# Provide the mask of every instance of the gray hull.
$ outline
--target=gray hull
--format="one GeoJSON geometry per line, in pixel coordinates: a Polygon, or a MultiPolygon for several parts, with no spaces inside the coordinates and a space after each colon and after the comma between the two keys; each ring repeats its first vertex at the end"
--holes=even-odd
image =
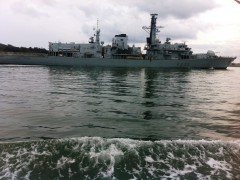
{"type": "Polygon", "coordinates": [[[199,59],[167,60],[150,60],[116,59],[92,58],[85,58],[63,57],[50,56],[48,57],[42,57],[20,56],[8,56],[2,55],[4,56],[0,56],[0,64],[24,65],[35,65],[58,66],[85,66],[108,67],[140,67],[163,68],[202,68],[206,69],[211,68],[221,69],[225,69],[232,63],[235,58],[227,57],[221,57],[212,59],[199,59]]]}

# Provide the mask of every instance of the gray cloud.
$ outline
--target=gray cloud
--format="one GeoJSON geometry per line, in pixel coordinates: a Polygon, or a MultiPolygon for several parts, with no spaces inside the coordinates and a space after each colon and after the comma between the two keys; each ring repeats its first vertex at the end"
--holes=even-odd
{"type": "Polygon", "coordinates": [[[88,33],[87,28],[96,25],[96,20],[98,17],[100,22],[100,26],[102,29],[102,38],[106,40],[107,42],[111,42],[112,37],[116,34],[123,33],[127,33],[129,36],[129,40],[136,42],[144,42],[147,35],[141,28],[142,26],[150,24],[150,18],[149,14],[154,13],[158,13],[159,17],[158,22],[164,26],[168,26],[162,32],[162,36],[172,37],[174,39],[190,39],[195,38],[200,28],[198,25],[190,24],[195,22],[190,19],[196,17],[200,14],[217,7],[213,0],[209,0],[207,3],[201,0],[197,0],[193,1],[187,0],[178,1],[172,0],[162,1],[150,0],[146,1],[142,0],[123,0],[119,1],[113,0],[112,1],[106,0],[98,1],[90,0],[80,3],[79,1],[73,0],[69,7],[70,14],[74,14],[74,18],[78,18],[77,14],[84,14],[83,30],[88,33]],[[186,23],[186,21],[191,21],[191,23],[186,23]],[[171,22],[171,19],[174,19],[174,22],[171,22]]]}
{"type": "MultiPolygon", "coordinates": [[[[148,34],[142,30],[142,26],[150,26],[150,13],[158,13],[158,24],[166,27],[161,30],[160,36],[162,41],[167,37],[170,37],[175,40],[183,40],[194,39],[201,28],[196,19],[197,19],[198,15],[212,9],[216,6],[213,0],[209,0],[207,3],[201,0],[192,1],[188,0],[177,1],[171,0],[164,1],[148,0],[149,1],[141,0],[123,0],[119,1],[115,0],[100,0],[102,1],[90,0],[87,1],[83,0],[57,0],[40,0],[36,1],[26,0],[13,0],[14,3],[10,3],[13,11],[17,14],[23,15],[29,19],[29,27],[35,25],[37,28],[40,21],[47,32],[42,33],[48,42],[49,38],[59,40],[74,41],[74,39],[87,42],[89,37],[94,34],[93,29],[96,25],[97,19],[99,19],[99,26],[101,29],[101,39],[110,44],[112,39],[115,34],[126,33],[129,37],[129,43],[144,43],[148,34]]],[[[27,22],[22,23],[27,25],[27,22]]]]}
{"type": "Polygon", "coordinates": [[[109,1],[107,0],[103,0],[99,1],[91,0],[86,1],[83,3],[80,1],[73,0],[75,7],[77,3],[77,5],[80,10],[85,12],[86,16],[90,16],[98,14],[104,14],[110,16],[114,16],[119,17],[123,16],[127,13],[129,13],[136,18],[139,17],[139,13],[158,13],[162,18],[166,18],[171,16],[176,18],[183,19],[189,18],[212,9],[216,7],[216,2],[215,4],[213,0],[209,0],[206,4],[206,1],[198,0],[180,0],[182,1],[171,0],[161,1],[151,0],[145,1],[147,0],[120,0],[122,1],[114,0],[109,1]]]}
{"type": "Polygon", "coordinates": [[[209,0],[207,3],[201,0],[192,1],[188,0],[177,1],[173,0],[162,1],[148,0],[149,1],[141,0],[123,0],[119,1],[115,0],[104,0],[98,1],[92,0],[84,1],[74,0],[68,1],[64,0],[54,1],[43,0],[35,1],[24,0],[22,1],[17,1],[13,7],[16,12],[31,16],[32,17],[49,17],[58,16],[62,16],[67,26],[70,23],[67,21],[78,21],[80,24],[75,24],[85,35],[89,35],[89,33],[96,24],[96,20],[99,19],[99,23],[102,30],[103,38],[106,38],[107,41],[111,41],[112,37],[116,34],[123,33],[127,33],[132,40],[136,42],[142,42],[147,34],[141,30],[142,26],[150,24],[150,13],[159,13],[159,18],[158,22],[161,22],[161,25],[168,25],[167,31],[163,30],[163,36],[170,36],[177,39],[187,39],[196,37],[198,29],[190,24],[184,25],[182,20],[189,21],[192,17],[196,17],[197,15],[213,8],[216,6],[213,0],[209,0]],[[170,18],[175,19],[174,24],[168,23],[170,18]],[[178,31],[174,32],[177,26],[178,31]],[[192,31],[189,31],[190,27],[192,31]]]}
{"type": "Polygon", "coordinates": [[[140,10],[141,12],[152,13],[158,13],[162,18],[166,18],[167,17],[172,16],[176,18],[183,19],[192,17],[211,9],[215,8],[217,6],[214,2],[213,0],[206,1],[200,0],[180,0],[182,1],[170,0],[162,1],[150,0],[146,1],[142,0],[130,0],[132,1],[126,0],[122,0],[118,3],[124,6],[125,5],[131,8],[136,8],[140,10]]]}
{"type": "Polygon", "coordinates": [[[18,2],[13,3],[11,7],[14,12],[18,14],[23,14],[27,16],[34,17],[32,18],[44,17],[48,17],[48,13],[42,8],[40,8],[39,4],[29,3],[26,2],[28,1],[21,1],[23,2],[18,1],[18,2]]]}

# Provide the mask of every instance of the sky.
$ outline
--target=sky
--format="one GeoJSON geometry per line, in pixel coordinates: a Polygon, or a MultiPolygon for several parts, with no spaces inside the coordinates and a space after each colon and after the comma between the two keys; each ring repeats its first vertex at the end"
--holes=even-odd
{"type": "Polygon", "coordinates": [[[163,42],[169,37],[171,38],[173,43],[178,42],[186,42],[192,49],[194,53],[204,53],[208,50],[212,50],[221,56],[238,56],[237,62],[240,62],[240,4],[233,0],[157,0],[66,0],[0,0],[0,43],[5,44],[10,44],[19,47],[40,47],[48,49],[48,42],[67,42],[86,43],[89,41],[89,37],[93,36],[98,21],[98,26],[101,30],[101,41],[105,41],[105,45],[110,44],[114,35],[124,33],[128,35],[128,39],[129,45],[144,46],[148,34],[141,27],[150,25],[150,14],[154,13],[158,14],[157,24],[163,27],[157,37],[163,42]]]}

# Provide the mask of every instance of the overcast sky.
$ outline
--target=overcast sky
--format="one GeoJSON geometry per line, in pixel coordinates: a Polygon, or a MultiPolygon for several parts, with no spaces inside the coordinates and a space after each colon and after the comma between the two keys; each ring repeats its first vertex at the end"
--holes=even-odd
{"type": "Polygon", "coordinates": [[[99,21],[99,26],[101,30],[101,40],[105,42],[105,45],[111,43],[112,38],[115,34],[126,33],[129,38],[129,44],[134,44],[143,46],[148,35],[142,28],[142,26],[150,26],[150,13],[158,13],[158,18],[157,23],[164,27],[158,35],[161,41],[165,41],[166,37],[170,37],[173,42],[181,42],[186,41],[188,45],[192,48],[194,52],[205,52],[210,49],[220,53],[218,55],[237,56],[240,62],[240,4],[232,0],[140,0],[0,0],[0,43],[7,44],[11,44],[15,46],[34,47],[41,47],[48,48],[48,42],[74,42],[81,43],[88,42],[90,36],[94,35],[93,28],[97,26],[97,18],[99,21]]]}

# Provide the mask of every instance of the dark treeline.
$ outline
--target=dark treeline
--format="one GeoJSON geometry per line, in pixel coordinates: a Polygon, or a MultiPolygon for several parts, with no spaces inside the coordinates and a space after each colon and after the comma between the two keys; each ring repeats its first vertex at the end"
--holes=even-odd
{"type": "Polygon", "coordinates": [[[18,52],[33,53],[48,53],[48,50],[44,49],[45,48],[41,48],[33,47],[35,48],[29,47],[30,48],[22,47],[17,47],[7,44],[9,45],[0,44],[0,52],[18,52]]]}

